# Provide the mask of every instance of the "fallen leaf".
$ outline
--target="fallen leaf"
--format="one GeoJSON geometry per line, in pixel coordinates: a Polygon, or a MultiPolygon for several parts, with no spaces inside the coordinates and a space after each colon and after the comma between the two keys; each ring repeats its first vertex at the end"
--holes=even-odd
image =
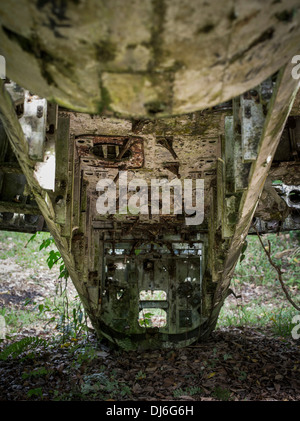
{"type": "Polygon", "coordinates": [[[274,383],[274,387],[277,393],[280,391],[280,386],[281,388],[280,384],[274,383]]]}

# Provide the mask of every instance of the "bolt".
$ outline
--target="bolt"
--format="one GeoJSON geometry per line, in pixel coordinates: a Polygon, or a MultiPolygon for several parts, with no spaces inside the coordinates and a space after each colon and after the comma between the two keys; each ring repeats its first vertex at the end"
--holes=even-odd
{"type": "Polygon", "coordinates": [[[43,115],[43,106],[39,105],[37,108],[37,112],[36,114],[37,118],[41,118],[43,115]]]}

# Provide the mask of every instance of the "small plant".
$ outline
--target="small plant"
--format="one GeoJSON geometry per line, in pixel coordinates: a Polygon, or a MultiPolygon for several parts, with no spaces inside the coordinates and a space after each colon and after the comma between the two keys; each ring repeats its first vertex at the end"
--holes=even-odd
{"type": "Polygon", "coordinates": [[[179,388],[173,391],[173,396],[177,398],[177,397],[184,396],[185,394],[182,388],[179,388]]]}
{"type": "Polygon", "coordinates": [[[246,380],[247,378],[247,373],[244,371],[240,371],[239,380],[242,381],[246,380]]]}
{"type": "MultiPolygon", "coordinates": [[[[50,237],[44,238],[39,247],[39,252],[53,246],[53,248],[48,252],[47,263],[50,270],[56,265],[59,265],[59,274],[58,278],[59,282],[58,286],[61,300],[57,305],[56,302],[49,304],[40,304],[34,308],[38,308],[40,315],[44,315],[48,312],[56,314],[56,316],[52,316],[47,322],[45,326],[50,323],[56,320],[56,317],[58,317],[56,328],[62,335],[61,339],[64,345],[68,339],[76,340],[81,333],[88,332],[87,317],[83,309],[82,304],[79,299],[79,304],[77,304],[78,295],[70,306],[69,304],[68,293],[68,285],[69,273],[62,259],[60,252],[55,247],[55,243],[53,237],[49,236],[50,237]]],[[[36,238],[37,232],[29,239],[28,243],[36,238]]],[[[58,290],[56,292],[58,295],[58,290]]]]}
{"type": "MultiPolygon", "coordinates": [[[[47,263],[50,270],[53,266],[59,262],[61,262],[60,267],[60,272],[59,279],[63,278],[66,279],[70,276],[69,275],[65,265],[62,261],[62,257],[59,251],[55,250],[50,250],[47,259],[47,263]]],[[[55,245],[55,240],[50,235],[48,238],[44,239],[40,245],[39,249],[40,251],[47,248],[52,245],[55,245]]],[[[34,239],[37,233],[35,233],[31,238],[29,241],[31,241],[31,239],[34,239]]]]}
{"type": "Polygon", "coordinates": [[[81,393],[84,395],[91,395],[95,397],[99,397],[99,393],[104,398],[115,399],[119,397],[129,396],[131,393],[130,387],[126,384],[117,380],[112,372],[112,377],[108,377],[104,372],[101,372],[83,376],[84,383],[81,386],[81,393]]]}
{"type": "Polygon", "coordinates": [[[202,393],[202,389],[199,387],[196,386],[192,387],[188,387],[184,389],[180,388],[174,390],[173,395],[174,397],[187,396],[201,395],[202,393]]]}
{"type": "Polygon", "coordinates": [[[291,336],[291,332],[294,326],[293,320],[293,316],[297,314],[297,312],[293,309],[280,308],[279,312],[278,313],[271,316],[270,319],[273,323],[272,324],[272,329],[275,334],[284,337],[289,337],[291,336]]]}
{"type": "Polygon", "coordinates": [[[152,321],[153,313],[149,312],[146,313],[142,312],[142,316],[139,320],[139,322],[140,326],[145,327],[151,327],[152,323],[152,321]]]}
{"type": "Polygon", "coordinates": [[[224,361],[227,361],[227,359],[231,359],[232,357],[232,355],[228,353],[224,354],[223,357],[224,361]]]}
{"type": "Polygon", "coordinates": [[[191,387],[187,389],[189,395],[191,396],[196,395],[200,395],[202,393],[202,389],[200,387],[194,386],[196,387],[191,387]]]}
{"type": "Polygon", "coordinates": [[[231,395],[230,391],[221,387],[217,386],[219,387],[215,387],[213,394],[217,399],[224,401],[228,401],[230,399],[230,395],[231,395]]]}
{"type": "Polygon", "coordinates": [[[82,348],[82,346],[80,345],[75,345],[71,351],[73,354],[75,358],[72,365],[78,368],[85,363],[93,361],[97,356],[96,350],[91,346],[87,345],[82,348]]]}
{"type": "Polygon", "coordinates": [[[141,370],[136,374],[135,379],[136,380],[141,380],[146,378],[146,374],[142,371],[141,370]]]}
{"type": "Polygon", "coordinates": [[[6,361],[9,357],[14,358],[16,358],[22,354],[22,353],[27,352],[30,350],[36,350],[36,348],[41,347],[45,348],[48,346],[48,342],[44,339],[43,339],[36,337],[32,337],[28,336],[28,337],[23,338],[19,341],[13,343],[4,348],[0,354],[0,360],[2,360],[6,361]]]}
{"type": "MultiPolygon", "coordinates": [[[[40,243],[39,250],[40,251],[47,249],[49,247],[55,247],[49,251],[48,254],[46,261],[49,268],[50,270],[56,264],[60,263],[60,272],[59,279],[62,278],[68,278],[69,275],[64,263],[63,263],[61,253],[56,249],[55,245],[55,241],[53,237],[49,236],[47,238],[43,238],[42,242],[40,243]]],[[[27,247],[29,243],[33,242],[36,238],[37,234],[41,235],[46,233],[36,232],[37,233],[33,234],[27,242],[25,246],[25,248],[27,247]]]]}
{"type": "Polygon", "coordinates": [[[49,374],[48,370],[44,367],[42,367],[37,369],[36,369],[30,372],[25,372],[22,374],[22,378],[24,379],[28,379],[29,378],[43,376],[49,374]]]}
{"type": "Polygon", "coordinates": [[[81,393],[85,395],[96,392],[98,392],[105,389],[105,384],[107,384],[108,380],[107,376],[102,372],[98,373],[95,373],[88,375],[83,376],[84,382],[81,386],[81,393]]]}
{"type": "Polygon", "coordinates": [[[36,388],[34,389],[30,389],[27,394],[29,396],[27,397],[38,396],[42,398],[43,394],[42,393],[42,389],[40,388],[36,388]]]}

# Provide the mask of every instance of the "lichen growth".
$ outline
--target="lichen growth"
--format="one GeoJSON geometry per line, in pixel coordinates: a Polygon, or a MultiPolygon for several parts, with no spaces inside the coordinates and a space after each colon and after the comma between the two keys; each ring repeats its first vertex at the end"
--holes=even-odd
{"type": "Polygon", "coordinates": [[[96,47],[96,51],[97,57],[100,61],[104,63],[112,61],[115,59],[117,47],[116,46],[113,42],[106,40],[108,41],[100,41],[96,47]]]}
{"type": "Polygon", "coordinates": [[[97,106],[98,114],[102,114],[107,111],[111,110],[110,103],[111,105],[111,98],[109,93],[107,89],[101,84],[100,86],[101,92],[101,99],[98,103],[97,106]]]}

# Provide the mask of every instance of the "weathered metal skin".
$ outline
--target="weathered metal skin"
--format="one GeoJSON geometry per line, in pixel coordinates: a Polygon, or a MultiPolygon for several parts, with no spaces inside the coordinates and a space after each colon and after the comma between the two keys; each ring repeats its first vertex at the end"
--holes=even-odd
{"type": "MultiPolygon", "coordinates": [[[[252,233],[251,223],[261,232],[300,229],[299,208],[300,122],[298,80],[292,77],[293,64],[291,60],[299,41],[298,2],[229,2],[203,4],[199,1],[126,2],[126,11],[122,2],[116,0],[93,7],[93,3],[69,2],[43,2],[31,3],[22,23],[16,28],[8,12],[15,2],[1,6],[0,53],[7,55],[7,75],[26,89],[8,80],[0,82],[0,229],[30,232],[49,230],[53,236],[96,332],[125,349],[185,346],[198,340],[205,340],[215,327],[219,312],[228,294],[231,276],[248,232],[252,233]],[[183,183],[187,180],[204,180],[204,218],[196,225],[187,224],[186,196],[180,200],[185,213],[175,214],[174,210],[178,203],[170,197],[170,213],[164,213],[163,199],[158,215],[150,205],[142,215],[121,208],[120,178],[125,171],[128,183],[137,178],[149,186],[152,179],[183,183]],[[100,195],[99,183],[104,180],[116,183],[116,212],[100,215],[97,206],[100,195]],[[160,308],[166,317],[164,325],[152,326],[144,315],[160,308]],[[25,61],[22,74],[17,66],[17,60],[25,61]],[[121,12],[129,19],[118,19],[121,12]],[[203,13],[191,13],[199,7],[203,13]],[[54,100],[50,102],[35,95],[54,100]]],[[[27,1],[17,4],[22,11],[27,1]]]]}
{"type": "Polygon", "coordinates": [[[16,114],[8,93],[1,91],[0,110],[3,127],[1,134],[1,229],[26,231],[51,230],[96,331],[119,346],[127,349],[184,346],[207,337],[213,329],[220,309],[227,295],[231,274],[253,218],[257,229],[263,232],[300,228],[299,213],[299,146],[291,141],[297,134],[300,121],[295,114],[287,119],[293,95],[294,82],[288,79],[289,70],[284,69],[278,76],[271,93],[267,98],[263,95],[265,84],[256,87],[252,110],[257,107],[266,111],[259,115],[260,135],[256,123],[257,113],[243,115],[243,100],[252,101],[249,92],[223,107],[166,119],[135,121],[77,113],[49,105],[43,158],[40,163],[30,157],[30,143],[22,131],[23,117],[16,114]],[[186,225],[184,215],[172,215],[172,200],[170,215],[154,214],[140,215],[120,213],[101,215],[97,212],[98,182],[104,179],[118,181],[120,170],[127,171],[128,182],[135,177],[150,182],[151,179],[179,180],[204,179],[204,219],[200,225],[186,225]],[[159,308],[165,312],[165,325],[153,326],[143,323],[143,315],[154,310],[159,308]],[[164,299],[142,298],[143,290],[164,293],[164,299]],[[56,157],[55,172],[51,173],[48,163],[53,153],[56,157]],[[47,180],[53,188],[43,188],[43,164],[46,169],[47,180]],[[283,127],[272,118],[274,112],[282,115],[283,127]],[[254,126],[255,146],[249,141],[254,126]],[[272,133],[272,143],[268,142],[268,133],[272,133]],[[285,89],[290,83],[292,88],[285,94],[285,89]],[[268,178],[263,191],[264,179],[268,174],[268,178]],[[269,157],[275,156],[274,165],[269,157]],[[260,206],[255,210],[260,197],[260,206]]]}
{"type": "Polygon", "coordinates": [[[9,0],[0,3],[0,52],[6,59],[8,77],[32,92],[67,108],[82,112],[115,114],[125,117],[156,117],[189,113],[217,105],[252,89],[277,71],[299,51],[300,19],[299,0],[254,0],[250,1],[240,0],[142,0],[109,0],[68,1],[44,0],[9,0]]]}

